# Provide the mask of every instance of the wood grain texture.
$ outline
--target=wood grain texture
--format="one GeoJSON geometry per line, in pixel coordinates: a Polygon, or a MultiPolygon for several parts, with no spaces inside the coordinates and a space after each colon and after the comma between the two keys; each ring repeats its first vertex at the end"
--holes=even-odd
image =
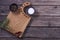
{"type": "Polygon", "coordinates": [[[25,38],[19,39],[15,37],[11,38],[13,37],[7,38],[9,37],[1,37],[0,40],[60,40],[60,39],[56,39],[55,37],[55,39],[53,38],[49,39],[51,38],[42,38],[44,39],[38,38],[25,38]]]}
{"type": "Polygon", "coordinates": [[[31,28],[32,27],[28,28],[28,30],[26,32],[25,37],[33,37],[46,38],[60,38],[60,34],[59,36],[60,32],[60,30],[59,32],[60,28],[41,28],[35,27],[31,28]]]}
{"type": "Polygon", "coordinates": [[[36,13],[34,14],[32,19],[25,32],[22,39],[19,39],[14,36],[5,30],[1,29],[0,30],[0,40],[60,40],[60,0],[0,0],[0,22],[4,21],[4,20],[8,14],[8,13],[10,10],[9,9],[9,5],[13,3],[18,3],[16,4],[20,5],[25,2],[27,1],[31,2],[33,6],[36,10],[36,13]]]}
{"type": "Polygon", "coordinates": [[[15,3],[19,4],[23,3],[27,1],[31,2],[33,5],[60,5],[60,0],[32,0],[34,1],[30,0],[1,0],[0,3],[0,5],[10,5],[11,3],[15,3]]]}
{"type": "Polygon", "coordinates": [[[0,40],[22,40],[24,39],[19,39],[15,37],[11,38],[13,37],[7,38],[9,37],[1,37],[0,40]]]}
{"type": "Polygon", "coordinates": [[[0,5],[9,5],[13,3],[19,3],[20,4],[24,1],[22,0],[1,0],[0,3],[0,5]]]}
{"type": "MultiPolygon", "coordinates": [[[[39,16],[33,16],[33,17],[29,25],[30,26],[49,26],[50,23],[50,26],[60,26],[60,17],[51,17],[41,16],[37,17],[39,16]]],[[[0,21],[3,21],[6,17],[7,16],[0,16],[0,21]]]]}
{"type": "MultiPolygon", "coordinates": [[[[35,8],[36,12],[34,15],[45,15],[52,16],[56,16],[60,15],[59,11],[60,13],[59,9],[60,11],[60,6],[32,6],[35,8]]],[[[0,14],[5,13],[7,15],[10,10],[9,11],[9,6],[3,6],[5,5],[1,6],[0,7],[0,14]]]]}
{"type": "MultiPolygon", "coordinates": [[[[28,27],[25,32],[23,36],[23,39],[25,37],[26,39],[26,37],[39,38],[60,38],[60,28],[44,28],[32,27],[28,27]]],[[[1,33],[0,37],[16,37],[14,36],[8,32],[4,30],[2,30],[1,33]]]]}
{"type": "MultiPolygon", "coordinates": [[[[52,17],[50,16],[51,17],[46,16],[48,17],[44,16],[38,16],[40,17],[36,16],[33,16],[32,20],[31,21],[28,26],[60,26],[60,17],[52,17]]],[[[2,16],[1,14],[0,19],[0,21],[5,21],[3,20],[7,17],[6,16],[2,16]]]]}
{"type": "MultiPolygon", "coordinates": [[[[32,18],[32,22],[29,24],[29,26],[49,26],[50,23],[50,26],[60,26],[60,6],[57,6],[57,9],[56,6],[34,6],[35,9],[36,9],[36,13],[34,15],[32,15],[34,17],[32,18]]],[[[9,9],[8,9],[8,6],[0,6],[1,8],[0,9],[3,9],[3,10],[1,10],[0,16],[1,16],[0,21],[4,20],[5,16],[7,16],[8,15],[9,9]],[[4,10],[4,9],[6,9],[4,10]],[[4,12],[3,12],[4,11],[4,12]]]]}

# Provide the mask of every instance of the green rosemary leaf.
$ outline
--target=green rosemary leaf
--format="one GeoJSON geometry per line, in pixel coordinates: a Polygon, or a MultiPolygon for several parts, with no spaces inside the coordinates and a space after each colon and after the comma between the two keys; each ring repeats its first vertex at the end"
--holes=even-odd
{"type": "Polygon", "coordinates": [[[1,27],[3,28],[7,28],[9,22],[10,21],[6,18],[2,24],[1,27]]]}

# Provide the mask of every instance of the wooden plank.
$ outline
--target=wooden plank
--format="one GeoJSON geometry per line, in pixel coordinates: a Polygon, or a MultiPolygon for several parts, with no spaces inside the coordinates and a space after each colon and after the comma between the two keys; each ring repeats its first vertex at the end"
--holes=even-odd
{"type": "MultiPolygon", "coordinates": [[[[33,16],[32,21],[33,22],[30,22],[29,26],[60,26],[60,6],[57,6],[57,9],[56,6],[34,6],[34,8],[35,8],[37,12],[33,15],[31,16],[33,16]]],[[[5,12],[1,12],[0,15],[0,21],[4,20],[6,17],[4,16],[7,16],[9,11],[6,11],[5,10],[10,10],[8,8],[8,6],[0,6],[0,9],[6,9],[4,10],[5,11],[5,12]]]]}
{"type": "Polygon", "coordinates": [[[27,1],[31,2],[33,5],[60,5],[60,0],[32,0],[34,1],[30,0],[24,0],[24,2],[27,1]]]}
{"type": "MultiPolygon", "coordinates": [[[[60,26],[60,17],[58,17],[52,16],[54,17],[50,16],[33,16],[33,17],[29,25],[27,26],[57,26],[55,27],[60,26]]],[[[0,21],[3,21],[6,17],[7,16],[3,16],[1,15],[0,17],[0,21]]]]}
{"type": "Polygon", "coordinates": [[[18,3],[20,4],[24,1],[22,0],[1,0],[0,3],[0,5],[9,5],[13,3],[19,4],[18,3]]]}
{"type": "Polygon", "coordinates": [[[0,13],[5,13],[9,12],[9,6],[0,6],[0,13]]]}
{"type": "Polygon", "coordinates": [[[10,34],[10,33],[5,30],[2,30],[1,28],[0,37],[15,37],[15,36],[10,34]],[[4,33],[3,34],[3,32],[4,32],[4,33]]]}
{"type": "Polygon", "coordinates": [[[3,22],[6,17],[6,15],[4,16],[0,15],[0,23],[2,20],[3,22]]]}
{"type": "Polygon", "coordinates": [[[21,40],[23,39],[19,39],[15,37],[10,38],[8,37],[0,37],[0,40],[21,40]]]}
{"type": "Polygon", "coordinates": [[[27,1],[31,2],[33,5],[60,5],[60,0],[32,0],[34,1],[30,0],[1,0],[0,3],[0,5],[10,5],[11,3],[15,3],[20,4],[27,1]]]}
{"type": "MultiPolygon", "coordinates": [[[[35,8],[36,12],[34,15],[43,15],[54,16],[58,16],[59,15],[60,17],[60,6],[32,6],[35,8]]],[[[1,14],[3,13],[7,15],[9,11],[9,6],[0,6],[0,14],[1,14]]]]}
{"type": "MultiPolygon", "coordinates": [[[[23,39],[25,37],[26,39],[26,37],[39,38],[60,38],[60,28],[40,28],[36,26],[37,27],[28,27],[25,32],[23,36],[23,39]]],[[[14,36],[10,36],[13,35],[9,33],[4,30],[2,30],[0,37],[16,37],[14,36]]]]}
{"type": "Polygon", "coordinates": [[[1,37],[0,40],[60,40],[60,39],[56,39],[55,37],[55,39],[51,38],[52,39],[46,38],[48,39],[44,38],[40,39],[42,38],[24,38],[20,39],[16,38],[11,37],[13,38],[9,37],[1,37]]]}
{"type": "Polygon", "coordinates": [[[1,34],[1,27],[0,29],[0,36],[1,34]]]}
{"type": "Polygon", "coordinates": [[[25,35],[23,36],[26,37],[34,37],[47,38],[60,38],[60,28],[43,28],[33,27],[35,28],[29,27],[26,31],[25,35]]]}
{"type": "MultiPolygon", "coordinates": [[[[35,16],[37,17],[34,16],[31,21],[29,25],[30,26],[48,26],[48,22],[50,17],[39,17],[35,16]]],[[[0,19],[0,21],[2,21],[7,17],[5,16],[1,16],[0,19]]]]}

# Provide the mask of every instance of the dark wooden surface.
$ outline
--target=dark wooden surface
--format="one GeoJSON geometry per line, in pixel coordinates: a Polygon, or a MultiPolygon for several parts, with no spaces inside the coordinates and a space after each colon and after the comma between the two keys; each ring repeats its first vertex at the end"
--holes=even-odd
{"type": "Polygon", "coordinates": [[[0,0],[0,22],[4,21],[4,20],[8,14],[9,10],[9,5],[13,3],[17,3],[19,6],[23,3],[27,1],[31,2],[33,6],[36,10],[36,13],[34,14],[30,23],[27,27],[23,36],[24,37],[20,39],[14,36],[8,32],[2,29],[0,29],[0,40],[60,40],[60,0],[0,0]]]}

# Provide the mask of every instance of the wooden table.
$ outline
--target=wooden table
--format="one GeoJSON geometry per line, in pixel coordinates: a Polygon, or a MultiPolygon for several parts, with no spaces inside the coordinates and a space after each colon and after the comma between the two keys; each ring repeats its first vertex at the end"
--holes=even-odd
{"type": "Polygon", "coordinates": [[[33,16],[32,20],[29,25],[28,25],[26,30],[25,31],[24,36],[23,34],[23,38],[19,39],[20,38],[17,38],[8,32],[2,29],[0,29],[0,40],[60,40],[60,0],[32,0],[34,1],[30,0],[0,0],[0,22],[1,22],[5,19],[8,14],[9,10],[9,8],[8,8],[10,4],[15,2],[16,3],[20,6],[23,2],[28,1],[30,1],[36,10],[36,12],[33,16]]]}

